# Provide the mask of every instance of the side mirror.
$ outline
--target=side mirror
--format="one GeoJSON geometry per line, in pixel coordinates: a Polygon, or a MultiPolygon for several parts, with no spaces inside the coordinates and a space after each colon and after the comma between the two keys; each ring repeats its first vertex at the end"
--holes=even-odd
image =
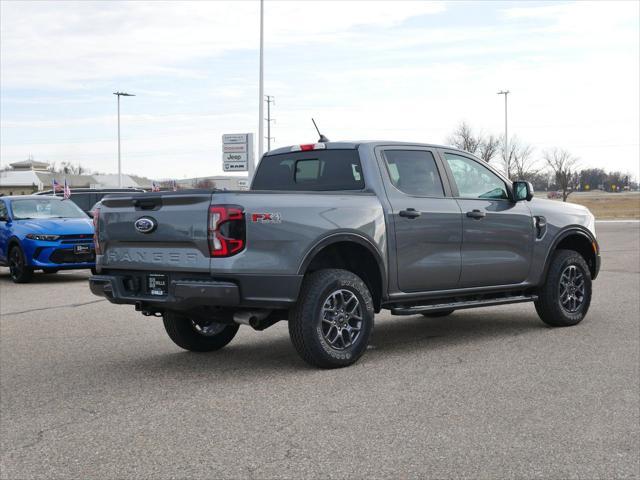
{"type": "Polygon", "coordinates": [[[514,181],[513,186],[514,198],[515,202],[522,201],[524,200],[529,201],[533,198],[534,192],[533,186],[530,182],[522,181],[514,181]]]}

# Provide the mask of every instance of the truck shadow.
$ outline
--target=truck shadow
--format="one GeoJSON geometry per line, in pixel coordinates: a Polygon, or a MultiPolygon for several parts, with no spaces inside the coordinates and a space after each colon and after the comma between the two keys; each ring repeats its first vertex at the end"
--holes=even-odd
{"type": "MultiPolygon", "coordinates": [[[[385,318],[377,323],[370,342],[370,348],[354,367],[367,366],[388,361],[388,357],[402,355],[404,351],[408,358],[420,351],[427,355],[440,353],[444,350],[458,347],[463,344],[478,344],[497,339],[506,342],[513,341],[517,337],[547,330],[535,313],[511,312],[506,310],[487,312],[457,312],[446,318],[426,318],[419,316],[385,318]]],[[[140,364],[127,366],[170,375],[183,376],[214,376],[218,378],[242,372],[245,379],[253,375],[283,374],[289,371],[298,373],[306,371],[323,372],[308,366],[300,359],[290,342],[285,321],[281,322],[268,333],[257,333],[253,336],[242,335],[221,351],[203,354],[177,351],[171,353],[136,359],[140,364]]]]}

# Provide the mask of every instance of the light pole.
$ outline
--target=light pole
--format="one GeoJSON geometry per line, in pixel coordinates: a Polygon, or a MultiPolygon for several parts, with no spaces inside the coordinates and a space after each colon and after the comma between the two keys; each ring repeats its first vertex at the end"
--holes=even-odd
{"type": "Polygon", "coordinates": [[[511,92],[507,90],[503,90],[497,93],[499,95],[504,95],[505,105],[505,123],[504,146],[504,158],[507,177],[510,173],[509,170],[508,147],[508,132],[507,109],[507,102],[508,94],[511,92]]]}
{"type": "Polygon", "coordinates": [[[264,75],[263,52],[263,41],[264,11],[264,0],[260,0],[260,36],[259,59],[259,120],[258,143],[258,163],[263,155],[264,143],[264,125],[263,127],[264,107],[263,105],[264,101],[264,75]]]}
{"type": "Polygon", "coordinates": [[[271,141],[275,138],[271,136],[271,123],[276,120],[271,118],[271,109],[270,105],[273,103],[275,105],[274,97],[269,95],[265,95],[265,100],[267,104],[267,116],[265,119],[267,123],[267,137],[266,135],[267,143],[267,151],[271,151],[271,141]]]}
{"type": "Polygon", "coordinates": [[[117,108],[118,142],[118,188],[122,188],[122,181],[121,160],[121,149],[120,126],[120,96],[135,96],[134,94],[130,94],[125,92],[114,92],[113,94],[117,96],[117,108]]]}

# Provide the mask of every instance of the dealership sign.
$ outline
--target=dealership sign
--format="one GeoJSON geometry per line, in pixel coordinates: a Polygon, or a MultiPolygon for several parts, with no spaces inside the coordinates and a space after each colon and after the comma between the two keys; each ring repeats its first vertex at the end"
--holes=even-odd
{"type": "Polygon", "coordinates": [[[249,163],[253,161],[253,133],[247,133],[245,134],[224,134],[222,137],[223,148],[222,146],[223,172],[244,172],[249,170],[249,163]]]}

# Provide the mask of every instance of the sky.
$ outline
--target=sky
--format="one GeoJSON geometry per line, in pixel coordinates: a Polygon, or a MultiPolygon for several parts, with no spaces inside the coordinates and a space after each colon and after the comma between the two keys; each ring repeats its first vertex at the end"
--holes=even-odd
{"type": "MultiPolygon", "coordinates": [[[[640,1],[554,2],[266,1],[265,6],[265,93],[275,97],[272,148],[318,140],[310,117],[332,141],[373,139],[442,143],[463,119],[478,131],[504,135],[504,98],[495,93],[509,89],[509,133],[534,147],[538,159],[547,148],[560,147],[580,158],[580,166],[640,174],[640,1]]],[[[117,170],[117,131],[116,90],[136,94],[121,100],[123,172],[165,179],[222,174],[221,135],[227,133],[258,132],[258,83],[259,1],[139,2],[0,1],[0,167],[32,156],[38,161],[79,163],[93,171],[113,173],[117,170]]]]}

